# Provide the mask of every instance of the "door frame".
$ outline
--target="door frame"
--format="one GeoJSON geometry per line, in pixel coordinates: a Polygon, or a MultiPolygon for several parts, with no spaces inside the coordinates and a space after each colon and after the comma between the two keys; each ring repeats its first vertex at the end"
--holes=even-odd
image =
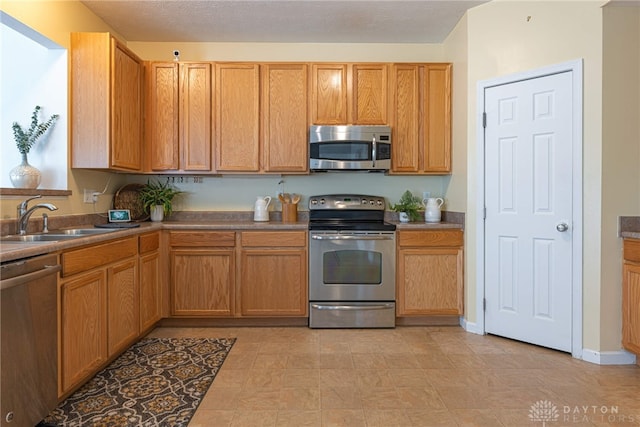
{"type": "Polygon", "coordinates": [[[483,116],[485,100],[485,90],[492,87],[566,72],[572,72],[573,114],[573,173],[572,227],[573,233],[571,270],[572,274],[571,292],[572,298],[571,353],[574,358],[582,358],[583,309],[582,304],[583,287],[582,283],[583,261],[583,96],[583,59],[571,61],[477,82],[476,130],[478,145],[476,185],[476,214],[475,218],[476,228],[476,323],[475,332],[485,334],[484,302],[485,294],[485,232],[484,228],[485,184],[485,135],[483,123],[483,116]]]}

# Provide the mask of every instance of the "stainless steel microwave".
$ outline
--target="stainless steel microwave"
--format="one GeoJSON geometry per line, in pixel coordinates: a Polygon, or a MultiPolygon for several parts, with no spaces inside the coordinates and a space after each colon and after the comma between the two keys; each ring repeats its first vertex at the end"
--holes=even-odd
{"type": "Polygon", "coordinates": [[[369,126],[359,125],[312,125],[309,134],[310,171],[388,171],[391,165],[391,130],[390,126],[374,125],[369,126]]]}

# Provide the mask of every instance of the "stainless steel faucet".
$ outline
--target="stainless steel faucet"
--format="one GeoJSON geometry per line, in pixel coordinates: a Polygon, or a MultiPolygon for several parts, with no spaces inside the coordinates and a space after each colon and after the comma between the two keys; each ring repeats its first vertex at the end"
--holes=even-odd
{"type": "Polygon", "coordinates": [[[55,205],[48,203],[41,203],[28,208],[29,201],[43,197],[40,195],[36,195],[36,196],[28,198],[22,202],[17,206],[17,233],[21,235],[25,235],[29,219],[32,213],[36,210],[40,208],[45,208],[51,211],[54,211],[58,209],[55,205]]]}

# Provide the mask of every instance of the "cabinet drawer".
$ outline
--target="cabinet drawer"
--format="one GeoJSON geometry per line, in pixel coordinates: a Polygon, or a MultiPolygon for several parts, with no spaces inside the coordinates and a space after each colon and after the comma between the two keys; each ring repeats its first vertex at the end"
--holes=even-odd
{"type": "Polygon", "coordinates": [[[170,246],[193,247],[209,247],[216,246],[231,247],[235,246],[235,232],[219,231],[208,231],[204,232],[170,232],[170,246]]]}
{"type": "Polygon", "coordinates": [[[123,259],[137,255],[138,247],[138,240],[136,236],[131,237],[102,244],[69,251],[62,254],[62,276],[64,277],[92,269],[123,259]]]}
{"type": "Polygon", "coordinates": [[[145,234],[139,236],[139,254],[143,254],[157,250],[158,250],[159,246],[159,235],[158,231],[153,233],[145,234]]]}
{"type": "Polygon", "coordinates": [[[459,247],[463,245],[463,230],[453,229],[455,230],[403,230],[398,233],[398,245],[402,247],[459,247]]]}
{"type": "Polygon", "coordinates": [[[306,231],[298,231],[276,232],[245,232],[241,233],[241,241],[242,247],[302,247],[306,246],[306,231]]]}
{"type": "Polygon", "coordinates": [[[632,239],[624,239],[624,259],[628,261],[636,262],[640,262],[640,240],[632,239]]]}

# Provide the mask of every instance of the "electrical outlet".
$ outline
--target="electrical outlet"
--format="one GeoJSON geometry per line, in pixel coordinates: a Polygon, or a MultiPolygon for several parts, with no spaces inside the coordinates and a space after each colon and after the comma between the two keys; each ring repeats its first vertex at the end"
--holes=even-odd
{"type": "Polygon", "coordinates": [[[91,189],[84,189],[84,203],[90,203],[92,204],[97,202],[97,197],[100,193],[95,190],[91,189]]]}

